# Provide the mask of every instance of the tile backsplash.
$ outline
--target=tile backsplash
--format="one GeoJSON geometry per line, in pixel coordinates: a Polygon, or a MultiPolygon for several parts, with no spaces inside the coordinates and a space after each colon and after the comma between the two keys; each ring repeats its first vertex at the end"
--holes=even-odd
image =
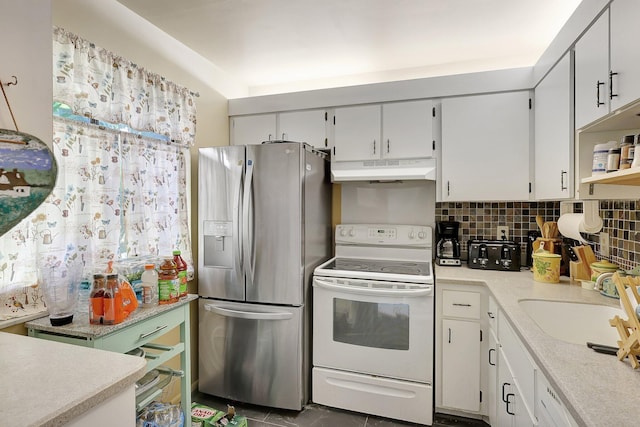
{"type": "MultiPolygon", "coordinates": [[[[560,214],[560,201],[546,201],[542,202],[436,202],[435,213],[435,221],[460,221],[460,230],[459,235],[463,256],[466,257],[468,239],[497,239],[496,228],[500,226],[509,226],[510,239],[520,244],[523,255],[526,251],[528,230],[537,230],[536,215],[542,216],[545,221],[557,221],[560,214]]],[[[637,210],[640,206],[640,200],[602,200],[600,204],[600,214],[603,219],[603,231],[609,233],[610,254],[606,258],[600,252],[600,235],[584,235],[585,239],[590,241],[599,259],[604,258],[625,268],[631,268],[640,262],[640,215],[637,210]]]]}

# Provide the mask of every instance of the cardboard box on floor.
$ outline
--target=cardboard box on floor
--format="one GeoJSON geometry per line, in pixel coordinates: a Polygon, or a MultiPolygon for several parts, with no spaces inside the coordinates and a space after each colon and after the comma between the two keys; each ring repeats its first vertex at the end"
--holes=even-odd
{"type": "Polygon", "coordinates": [[[220,411],[210,407],[193,402],[191,409],[191,418],[193,427],[248,427],[248,422],[245,417],[234,415],[231,420],[225,418],[226,413],[224,411],[220,411]]]}

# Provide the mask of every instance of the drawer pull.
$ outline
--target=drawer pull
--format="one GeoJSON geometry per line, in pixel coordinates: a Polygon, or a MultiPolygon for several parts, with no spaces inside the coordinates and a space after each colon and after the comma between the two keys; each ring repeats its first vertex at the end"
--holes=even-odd
{"type": "Polygon", "coordinates": [[[160,326],[158,327],[154,330],[153,331],[141,334],[140,335],[138,340],[141,340],[146,338],[157,333],[158,332],[167,328],[167,325],[163,325],[165,326],[160,326]]]}
{"type": "Polygon", "coordinates": [[[152,343],[147,343],[142,346],[143,348],[147,348],[152,349],[163,351],[169,351],[173,350],[173,347],[165,345],[152,343]]]}
{"type": "Polygon", "coordinates": [[[466,307],[471,307],[471,304],[465,303],[454,303],[451,305],[455,306],[466,307]]]}

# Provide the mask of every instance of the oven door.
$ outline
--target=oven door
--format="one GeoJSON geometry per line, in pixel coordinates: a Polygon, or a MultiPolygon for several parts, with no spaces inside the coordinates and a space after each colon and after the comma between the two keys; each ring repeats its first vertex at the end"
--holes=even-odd
{"type": "Polygon", "coordinates": [[[434,312],[433,285],[336,278],[315,276],[313,282],[313,363],[315,367],[322,367],[426,383],[431,383],[433,370],[434,312]]]}

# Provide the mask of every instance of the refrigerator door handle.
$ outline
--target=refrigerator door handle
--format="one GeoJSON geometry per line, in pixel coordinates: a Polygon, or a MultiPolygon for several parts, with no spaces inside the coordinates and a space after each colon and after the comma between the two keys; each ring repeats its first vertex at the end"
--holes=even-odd
{"type": "Polygon", "coordinates": [[[242,180],[238,187],[237,193],[235,199],[235,221],[234,240],[234,252],[235,258],[234,262],[238,272],[242,272],[244,263],[243,252],[242,250],[238,250],[243,239],[244,234],[243,234],[241,213],[243,209],[241,205],[242,195],[242,180]]]}
{"type": "Polygon", "coordinates": [[[252,212],[253,206],[250,207],[251,195],[253,183],[253,159],[247,159],[246,172],[245,176],[243,200],[243,231],[242,235],[243,243],[243,264],[247,266],[244,273],[248,273],[252,283],[254,278],[253,244],[253,234],[252,230],[253,224],[253,217],[252,212]]]}
{"type": "Polygon", "coordinates": [[[289,320],[293,318],[293,313],[289,312],[271,312],[267,313],[263,312],[241,311],[222,307],[211,304],[205,304],[204,306],[205,310],[227,317],[255,320],[289,320]]]}
{"type": "Polygon", "coordinates": [[[313,286],[335,291],[360,295],[402,297],[420,297],[433,295],[433,285],[428,285],[423,287],[412,289],[400,289],[378,288],[374,288],[363,286],[347,286],[334,283],[333,282],[316,277],[313,281],[313,286]]]}

